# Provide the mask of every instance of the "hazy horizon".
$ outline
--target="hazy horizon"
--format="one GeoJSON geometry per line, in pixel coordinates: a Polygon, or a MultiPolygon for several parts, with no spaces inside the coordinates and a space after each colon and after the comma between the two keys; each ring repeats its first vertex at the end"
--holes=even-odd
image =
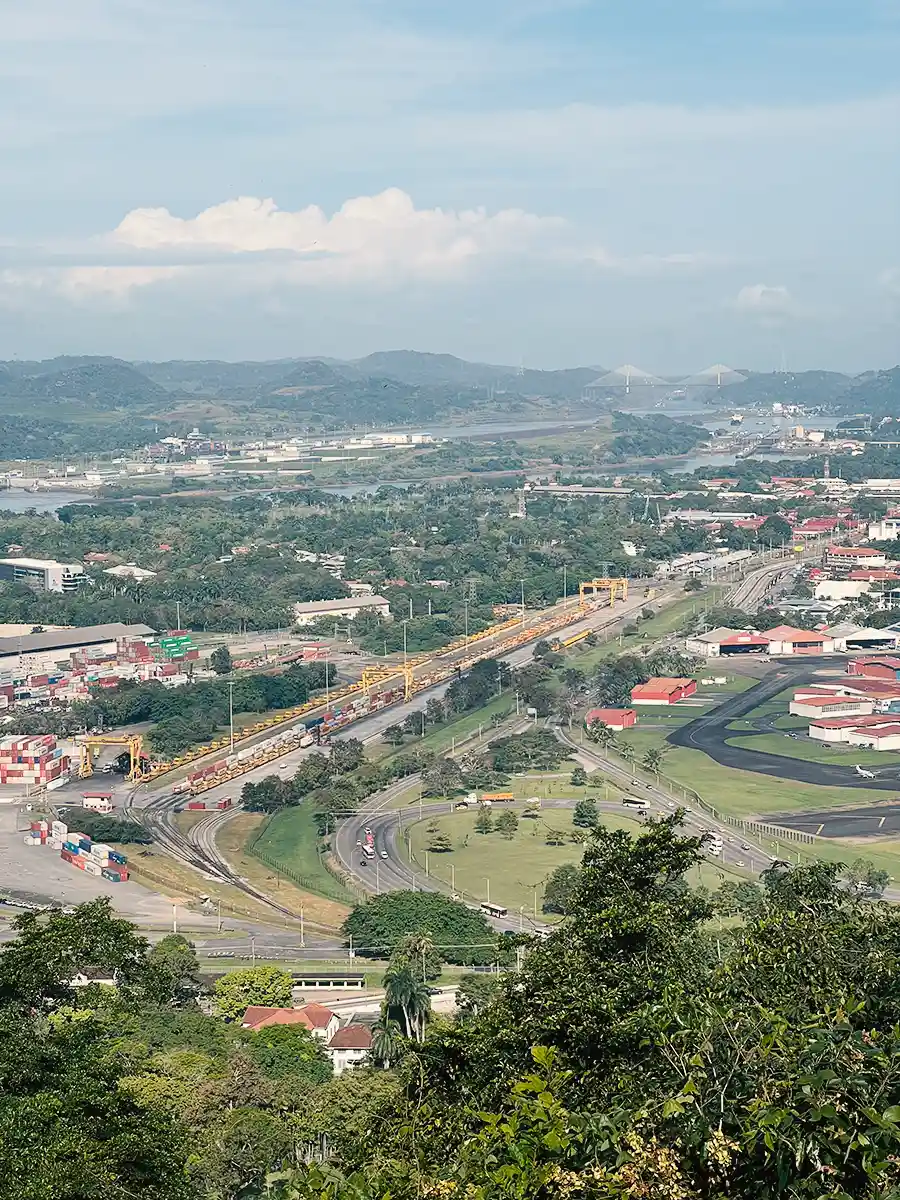
{"type": "Polygon", "coordinates": [[[900,89],[896,75],[900,30],[896,6],[877,0],[687,0],[677,8],[657,0],[612,7],[603,0],[465,0],[443,9],[396,0],[334,0],[328,7],[299,0],[140,0],[36,0],[27,7],[0,0],[5,35],[0,48],[4,188],[0,197],[0,358],[44,359],[60,354],[104,354],[129,360],[351,358],[396,347],[538,369],[632,362],[656,374],[686,375],[719,361],[754,371],[824,369],[854,374],[900,362],[900,89]]]}

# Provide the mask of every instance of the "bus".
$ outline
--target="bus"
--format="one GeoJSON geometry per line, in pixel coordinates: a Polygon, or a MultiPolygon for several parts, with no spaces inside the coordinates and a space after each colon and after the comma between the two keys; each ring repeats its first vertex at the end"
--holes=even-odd
{"type": "Polygon", "coordinates": [[[498,918],[505,917],[508,911],[506,907],[488,902],[483,902],[480,906],[481,911],[490,917],[498,918]]]}
{"type": "Polygon", "coordinates": [[[497,803],[512,802],[514,799],[514,794],[508,790],[503,792],[487,793],[483,793],[481,799],[483,803],[497,803]]]}
{"type": "Polygon", "coordinates": [[[626,807],[632,808],[642,812],[648,811],[650,807],[649,803],[646,799],[628,796],[622,798],[622,804],[626,807]]]}

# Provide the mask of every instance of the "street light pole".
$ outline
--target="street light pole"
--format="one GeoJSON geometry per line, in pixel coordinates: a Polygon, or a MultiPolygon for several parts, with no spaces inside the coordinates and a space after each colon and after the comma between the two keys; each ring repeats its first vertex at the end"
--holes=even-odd
{"type": "Polygon", "coordinates": [[[325,681],[326,703],[326,709],[330,708],[329,666],[328,656],[329,652],[329,648],[326,645],[325,652],[325,681]]]}
{"type": "Polygon", "coordinates": [[[233,702],[234,680],[228,680],[229,696],[229,715],[230,737],[230,754],[234,755],[234,743],[235,739],[234,728],[234,715],[233,702]]]}
{"type": "Polygon", "coordinates": [[[404,671],[407,671],[407,631],[408,621],[404,620],[402,623],[403,633],[403,651],[404,671]]]}
{"type": "Polygon", "coordinates": [[[520,579],[521,597],[521,622],[524,627],[525,621],[525,581],[520,579]]]}
{"type": "Polygon", "coordinates": [[[469,639],[468,621],[469,603],[468,598],[464,602],[465,637],[465,645],[468,649],[469,639]]]}
{"type": "Polygon", "coordinates": [[[486,887],[486,903],[490,905],[490,881],[489,877],[485,877],[486,887]]]}

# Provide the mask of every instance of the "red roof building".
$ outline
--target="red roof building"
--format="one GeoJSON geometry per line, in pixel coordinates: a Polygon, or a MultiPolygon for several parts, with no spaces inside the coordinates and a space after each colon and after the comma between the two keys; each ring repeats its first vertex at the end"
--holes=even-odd
{"type": "Polygon", "coordinates": [[[874,658],[863,658],[851,660],[847,665],[847,674],[852,676],[889,681],[900,681],[900,658],[889,656],[874,658]]]}
{"type": "Polygon", "coordinates": [[[246,1029],[257,1030],[271,1026],[289,1026],[300,1025],[316,1036],[326,1040],[339,1029],[339,1020],[332,1011],[318,1004],[313,1003],[301,1008],[283,1008],[260,1006],[249,1006],[242,1017],[242,1027],[246,1029]]]}
{"type": "Polygon", "coordinates": [[[637,723],[637,714],[633,709],[611,708],[595,708],[588,711],[585,722],[588,727],[595,724],[601,724],[617,732],[633,726],[637,723]]]}
{"type": "Polygon", "coordinates": [[[339,1075],[346,1069],[358,1063],[366,1061],[373,1045],[373,1034],[370,1026],[352,1023],[335,1032],[328,1042],[327,1049],[335,1075],[339,1075]]]}
{"type": "Polygon", "coordinates": [[[820,654],[833,652],[833,641],[825,636],[785,625],[779,625],[764,632],[769,641],[768,654],[773,655],[784,655],[801,653],[808,654],[820,654]]]}
{"type": "Polygon", "coordinates": [[[655,677],[632,689],[631,696],[632,704],[674,704],[696,693],[697,684],[695,679],[681,678],[655,677]]]}

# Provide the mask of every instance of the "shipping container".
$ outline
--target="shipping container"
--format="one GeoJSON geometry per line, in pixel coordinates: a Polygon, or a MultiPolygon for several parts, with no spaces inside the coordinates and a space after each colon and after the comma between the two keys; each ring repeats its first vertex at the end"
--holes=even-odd
{"type": "Polygon", "coordinates": [[[232,807],[233,802],[230,798],[226,798],[217,802],[216,808],[220,810],[226,810],[232,807]]]}
{"type": "Polygon", "coordinates": [[[206,807],[205,802],[193,800],[189,802],[186,806],[188,810],[195,811],[205,810],[206,807]]]}

